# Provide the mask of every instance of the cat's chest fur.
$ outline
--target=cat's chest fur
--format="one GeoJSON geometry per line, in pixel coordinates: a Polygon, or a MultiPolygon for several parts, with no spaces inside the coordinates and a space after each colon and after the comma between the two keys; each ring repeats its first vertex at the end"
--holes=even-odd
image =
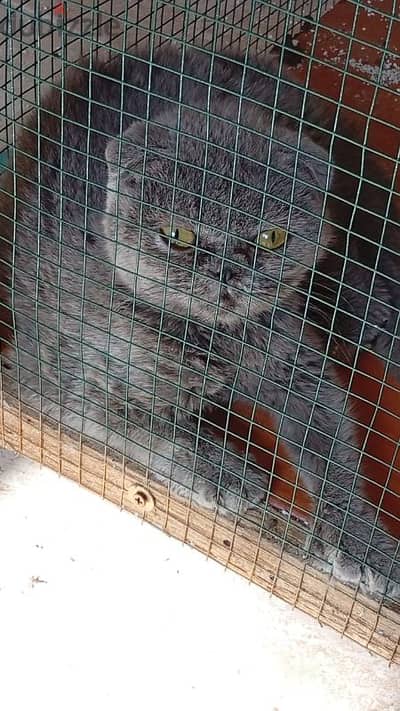
{"type": "MultiPolygon", "coordinates": [[[[247,325],[239,322],[235,328],[228,330],[206,328],[151,308],[139,306],[132,310],[132,306],[126,306],[126,314],[114,314],[107,368],[109,388],[117,392],[128,382],[127,400],[157,412],[172,408],[180,410],[181,414],[199,412],[211,404],[241,397],[251,397],[272,406],[279,406],[298,370],[297,362],[304,364],[309,348],[306,335],[296,351],[293,347],[293,340],[300,337],[301,321],[293,316],[278,314],[273,330],[267,321],[247,325]]],[[[310,357],[316,359],[311,349],[310,357]]]]}
{"type": "Polygon", "coordinates": [[[232,384],[234,372],[238,365],[239,343],[226,334],[219,333],[144,305],[127,304],[122,311],[114,312],[111,321],[110,348],[105,369],[109,377],[108,386],[110,390],[110,373],[112,377],[111,388],[115,393],[125,388],[128,403],[140,404],[149,410],[158,412],[177,408],[183,415],[200,411],[205,405],[210,403],[220,390],[232,384]],[[129,384],[126,390],[125,381],[129,384]]]}

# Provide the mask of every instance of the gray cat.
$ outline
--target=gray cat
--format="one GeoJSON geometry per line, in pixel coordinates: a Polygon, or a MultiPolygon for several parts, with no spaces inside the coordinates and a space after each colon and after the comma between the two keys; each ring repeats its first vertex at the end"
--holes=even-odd
{"type": "MultiPolygon", "coordinates": [[[[375,328],[370,335],[356,331],[360,313],[347,320],[352,308],[343,309],[343,320],[338,319],[338,286],[326,282],[328,264],[334,276],[346,251],[337,247],[344,225],[325,221],[328,191],[334,192],[337,171],[329,167],[329,146],[306,123],[322,124],[319,106],[305,100],[304,91],[284,79],[277,83],[277,60],[266,57],[250,67],[239,57],[213,58],[198,49],[184,52],[170,47],[157,51],[150,66],[145,55],[97,61],[90,74],[85,64],[67,70],[63,89],[53,88],[20,134],[16,149],[16,204],[11,170],[1,178],[0,231],[11,272],[3,269],[3,282],[10,287],[15,317],[14,346],[3,347],[3,387],[45,415],[141,464],[175,491],[201,505],[243,515],[249,507],[265,508],[268,497],[269,476],[252,461],[219,442],[203,420],[213,403],[228,409],[236,396],[260,403],[274,414],[276,427],[317,504],[317,522],[310,537],[309,554],[338,579],[357,585],[369,593],[400,596],[400,563],[395,540],[377,526],[375,509],[363,499],[355,479],[360,459],[346,395],[338,386],[323,334],[331,331],[330,308],[335,312],[335,331],[348,346],[375,339],[394,317],[390,277],[377,282],[375,328]],[[17,217],[13,235],[14,203],[17,217]]],[[[368,281],[358,269],[357,278],[362,287],[368,281]]]]}

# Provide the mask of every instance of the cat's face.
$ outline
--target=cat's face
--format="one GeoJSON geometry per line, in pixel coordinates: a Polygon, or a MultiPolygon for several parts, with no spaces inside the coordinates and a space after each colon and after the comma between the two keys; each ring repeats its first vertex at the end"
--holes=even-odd
{"type": "MultiPolygon", "coordinates": [[[[124,134],[123,141],[111,140],[106,152],[109,169],[107,213],[104,224],[108,253],[118,270],[118,277],[139,299],[173,313],[210,325],[214,323],[229,324],[244,316],[254,318],[261,312],[271,310],[275,302],[295,298],[294,290],[317,258],[317,252],[326,241],[326,230],[321,231],[324,195],[328,180],[324,152],[306,137],[302,139],[301,148],[315,157],[307,156],[296,151],[298,137],[284,127],[275,127],[273,141],[221,120],[208,120],[187,110],[180,118],[180,127],[187,135],[149,124],[146,138],[144,124],[136,123],[124,134]]],[[[160,118],[160,123],[173,123],[170,115],[160,118]]],[[[271,133],[271,126],[266,124],[266,133],[271,133]]],[[[246,124],[251,126],[251,114],[246,124]]]]}

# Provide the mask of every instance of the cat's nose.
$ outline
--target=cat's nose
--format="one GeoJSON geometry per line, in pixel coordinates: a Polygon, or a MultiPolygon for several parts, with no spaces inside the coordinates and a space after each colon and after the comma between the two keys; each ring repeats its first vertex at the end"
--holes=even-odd
{"type": "Polygon", "coordinates": [[[224,266],[221,271],[221,280],[224,284],[228,284],[231,279],[232,279],[233,275],[233,270],[228,266],[224,266]]]}

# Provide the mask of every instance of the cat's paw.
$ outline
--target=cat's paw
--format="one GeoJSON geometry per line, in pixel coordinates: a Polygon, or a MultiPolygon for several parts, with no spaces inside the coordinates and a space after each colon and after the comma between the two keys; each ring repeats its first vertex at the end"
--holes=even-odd
{"type": "Polygon", "coordinates": [[[388,601],[400,602],[400,584],[388,579],[387,577],[373,570],[368,565],[362,565],[361,579],[360,584],[360,590],[365,594],[375,598],[381,599],[383,598],[388,601]]]}
{"type": "Polygon", "coordinates": [[[340,582],[355,588],[360,588],[362,577],[362,566],[346,553],[328,544],[319,541],[315,542],[312,540],[308,557],[313,567],[331,576],[340,582]]]}
{"type": "Polygon", "coordinates": [[[375,599],[382,599],[396,601],[400,601],[400,584],[390,580],[385,576],[364,563],[360,563],[354,560],[347,554],[342,551],[337,551],[332,566],[332,575],[339,581],[357,588],[364,594],[375,599]]]}
{"type": "Polygon", "coordinates": [[[335,579],[360,591],[367,596],[377,599],[385,599],[389,601],[400,602],[400,584],[389,579],[384,575],[373,569],[368,564],[360,562],[347,553],[328,544],[318,541],[310,548],[310,561],[314,567],[321,571],[331,575],[335,579]]]}
{"type": "Polygon", "coordinates": [[[223,473],[218,489],[217,495],[218,505],[222,512],[234,515],[243,515],[250,509],[257,508],[265,501],[267,484],[265,475],[262,477],[256,465],[249,462],[246,468],[246,473],[244,478],[239,477],[227,472],[223,473]]]}
{"type": "Polygon", "coordinates": [[[268,480],[264,470],[259,469],[256,465],[248,460],[244,475],[232,473],[233,462],[226,457],[225,467],[221,473],[220,467],[213,467],[211,462],[206,476],[195,475],[193,483],[190,487],[175,483],[171,484],[171,488],[179,495],[189,499],[198,506],[211,510],[217,510],[226,515],[244,515],[249,509],[258,507],[265,499],[268,486],[268,480]]]}
{"type": "Polygon", "coordinates": [[[343,551],[339,550],[328,544],[324,544],[319,541],[316,544],[311,546],[309,557],[311,564],[316,568],[332,576],[339,581],[357,588],[361,581],[361,566],[343,551]]]}
{"type": "Polygon", "coordinates": [[[193,485],[187,485],[173,481],[168,482],[171,491],[182,498],[189,500],[199,507],[211,510],[216,510],[218,506],[218,493],[216,485],[212,481],[204,480],[197,476],[194,481],[193,485]]]}

